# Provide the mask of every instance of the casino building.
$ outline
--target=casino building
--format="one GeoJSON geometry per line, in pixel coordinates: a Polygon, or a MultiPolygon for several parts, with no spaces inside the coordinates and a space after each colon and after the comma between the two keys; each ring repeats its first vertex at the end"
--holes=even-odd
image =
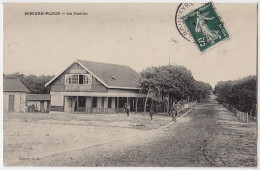
{"type": "Polygon", "coordinates": [[[53,111],[78,112],[93,113],[99,113],[122,112],[124,108],[125,103],[127,103],[131,111],[137,111],[139,106],[141,107],[145,97],[145,95],[140,93],[140,89],[138,80],[140,75],[130,67],[121,65],[112,64],[80,60],[76,60],[64,70],[44,85],[50,87],[50,94],[51,98],[50,103],[50,110],[53,111]]]}

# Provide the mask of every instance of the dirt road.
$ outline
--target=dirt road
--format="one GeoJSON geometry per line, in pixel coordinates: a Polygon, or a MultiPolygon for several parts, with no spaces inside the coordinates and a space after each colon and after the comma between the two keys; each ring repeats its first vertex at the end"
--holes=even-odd
{"type": "Polygon", "coordinates": [[[256,122],[244,123],[240,122],[233,114],[219,104],[202,103],[197,105],[194,109],[185,116],[178,119],[177,122],[168,127],[139,134],[134,137],[129,137],[122,140],[96,146],[87,148],[49,156],[33,161],[25,161],[15,165],[50,166],[145,166],[196,167],[255,167],[257,158],[257,126],[256,122]]]}

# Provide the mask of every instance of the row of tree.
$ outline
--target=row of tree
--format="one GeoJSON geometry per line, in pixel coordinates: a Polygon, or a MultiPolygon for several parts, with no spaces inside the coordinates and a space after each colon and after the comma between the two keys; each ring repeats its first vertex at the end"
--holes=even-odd
{"type": "MultiPolygon", "coordinates": [[[[186,100],[187,102],[196,100],[200,100],[201,98],[205,98],[206,94],[210,93],[212,89],[210,84],[195,80],[192,75],[191,71],[186,68],[182,66],[174,65],[165,65],[167,66],[149,67],[145,69],[141,72],[140,80],[139,80],[141,87],[141,93],[148,94],[146,102],[148,98],[155,99],[164,103],[167,101],[172,103],[174,101],[181,101],[186,100]]],[[[48,76],[43,75],[39,76],[33,75],[26,75],[19,73],[4,74],[4,78],[15,79],[19,79],[32,93],[39,94],[49,93],[49,88],[44,86],[53,76],[47,75],[48,76]]]]}
{"type": "Polygon", "coordinates": [[[38,76],[34,75],[27,75],[27,76],[18,72],[16,73],[9,74],[5,74],[4,73],[3,78],[12,79],[19,79],[27,88],[31,93],[36,94],[44,94],[49,93],[49,88],[47,87],[45,87],[45,85],[50,79],[54,77],[55,76],[46,75],[48,76],[42,75],[38,76]]]}
{"type": "Polygon", "coordinates": [[[216,86],[215,85],[214,93],[216,93],[218,97],[218,101],[221,103],[226,103],[231,105],[238,109],[238,110],[249,113],[253,116],[257,115],[256,114],[257,100],[257,77],[255,76],[248,76],[244,78],[232,81],[222,81],[218,82],[216,86]]]}
{"type": "Polygon", "coordinates": [[[200,100],[201,98],[205,98],[206,94],[211,93],[209,92],[213,90],[210,84],[195,80],[192,75],[191,71],[186,68],[182,66],[176,65],[165,65],[167,66],[149,67],[141,72],[140,84],[141,86],[141,92],[147,94],[147,99],[152,98],[157,101],[161,102],[166,101],[169,106],[175,101],[180,101],[187,100],[187,102],[196,100],[200,100]]]}

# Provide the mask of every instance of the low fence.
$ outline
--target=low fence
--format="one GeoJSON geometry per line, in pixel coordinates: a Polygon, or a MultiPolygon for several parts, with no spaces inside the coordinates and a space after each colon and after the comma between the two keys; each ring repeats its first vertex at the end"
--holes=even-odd
{"type": "Polygon", "coordinates": [[[233,113],[234,113],[237,118],[242,121],[247,123],[248,121],[248,113],[242,112],[238,110],[234,107],[229,104],[223,103],[223,106],[229,110],[233,113]]]}
{"type": "Polygon", "coordinates": [[[197,101],[192,101],[194,102],[190,102],[185,104],[177,104],[177,112],[180,112],[188,108],[190,108],[194,107],[197,103],[197,101]]]}

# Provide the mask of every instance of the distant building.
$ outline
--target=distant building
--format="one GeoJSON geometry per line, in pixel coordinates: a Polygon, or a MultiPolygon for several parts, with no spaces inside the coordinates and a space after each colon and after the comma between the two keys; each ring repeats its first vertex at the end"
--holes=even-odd
{"type": "Polygon", "coordinates": [[[140,75],[134,70],[127,66],[95,62],[79,60],[77,60],[64,70],[48,82],[45,86],[50,86],[51,104],[51,111],[82,112],[106,112],[104,113],[122,111],[126,102],[127,103],[131,111],[135,111],[137,106],[137,98],[145,97],[139,93],[140,89],[138,80],[140,75]]]}
{"type": "Polygon", "coordinates": [[[50,94],[26,94],[26,104],[28,112],[49,112],[50,108],[50,94]]]}
{"type": "Polygon", "coordinates": [[[26,100],[26,93],[28,93],[30,92],[23,84],[20,80],[16,79],[3,79],[3,108],[4,112],[25,112],[26,110],[25,104],[26,100]]]}

